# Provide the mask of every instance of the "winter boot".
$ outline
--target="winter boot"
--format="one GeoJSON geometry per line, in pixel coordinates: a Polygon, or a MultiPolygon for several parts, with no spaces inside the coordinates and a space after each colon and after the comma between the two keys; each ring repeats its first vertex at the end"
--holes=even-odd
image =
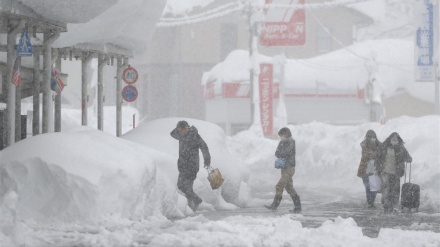
{"type": "Polygon", "coordinates": [[[195,212],[198,208],[201,203],[202,203],[202,199],[201,199],[197,197],[196,199],[195,197],[193,204],[194,202],[193,212],[195,212]]]}
{"type": "Polygon", "coordinates": [[[274,210],[273,211],[277,210],[278,207],[281,201],[282,197],[282,196],[275,195],[273,202],[271,205],[265,205],[266,208],[270,210],[274,210]]]}
{"type": "Polygon", "coordinates": [[[290,213],[301,213],[301,205],[300,196],[298,195],[294,196],[291,196],[292,199],[294,204],[294,208],[293,210],[289,210],[290,213]]]}

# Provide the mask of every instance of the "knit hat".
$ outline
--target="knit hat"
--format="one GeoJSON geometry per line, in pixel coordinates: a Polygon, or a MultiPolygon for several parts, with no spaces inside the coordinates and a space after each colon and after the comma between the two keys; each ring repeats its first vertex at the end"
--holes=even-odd
{"type": "Polygon", "coordinates": [[[182,120],[178,122],[176,127],[179,128],[186,128],[190,127],[188,123],[186,121],[182,120]]]}

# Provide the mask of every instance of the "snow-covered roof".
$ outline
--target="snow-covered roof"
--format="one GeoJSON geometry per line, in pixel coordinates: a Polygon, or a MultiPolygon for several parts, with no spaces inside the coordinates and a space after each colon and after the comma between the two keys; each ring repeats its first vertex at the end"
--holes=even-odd
{"type": "MultiPolygon", "coordinates": [[[[374,59],[377,67],[375,74],[376,81],[374,85],[377,91],[376,97],[388,97],[393,95],[400,89],[404,89],[414,97],[430,102],[434,102],[434,83],[422,83],[414,81],[414,45],[412,41],[392,39],[387,40],[370,40],[358,43],[346,48],[321,56],[308,59],[288,59],[285,68],[285,79],[287,88],[300,88],[305,89],[316,88],[316,83],[319,82],[329,88],[338,89],[349,89],[363,88],[368,81],[369,75],[366,64],[374,59]]],[[[242,50],[235,50],[222,62],[213,67],[210,71],[204,73],[201,84],[214,83],[240,82],[248,83],[249,77],[249,52],[242,50]]],[[[259,63],[275,63],[273,58],[259,54],[257,58],[259,63]]]]}
{"type": "Polygon", "coordinates": [[[100,15],[93,19],[85,23],[77,24],[67,24],[68,32],[61,34],[60,38],[56,40],[53,46],[57,48],[70,47],[80,43],[105,44],[109,43],[136,52],[141,53],[145,50],[148,41],[155,30],[156,22],[160,17],[165,4],[166,0],[136,0],[124,1],[120,1],[106,10],[100,15]]]}
{"type": "Polygon", "coordinates": [[[178,0],[168,0],[163,12],[163,15],[179,16],[187,14],[193,10],[194,9],[199,7],[202,8],[207,6],[214,2],[216,0],[184,0],[186,1],[178,0]]]}
{"type": "Polygon", "coordinates": [[[28,0],[17,0],[33,9],[36,13],[46,18],[66,23],[81,23],[86,22],[97,16],[110,7],[118,2],[118,0],[92,0],[94,1],[87,0],[46,0],[42,1],[28,0]]]}

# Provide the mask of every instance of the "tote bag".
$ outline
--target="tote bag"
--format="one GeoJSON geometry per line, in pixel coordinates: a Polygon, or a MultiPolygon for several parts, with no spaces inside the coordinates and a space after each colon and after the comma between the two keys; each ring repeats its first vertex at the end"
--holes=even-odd
{"type": "Polygon", "coordinates": [[[371,175],[370,174],[369,179],[370,191],[375,192],[380,192],[382,189],[382,184],[383,184],[382,180],[379,175],[375,174],[371,175]]]}

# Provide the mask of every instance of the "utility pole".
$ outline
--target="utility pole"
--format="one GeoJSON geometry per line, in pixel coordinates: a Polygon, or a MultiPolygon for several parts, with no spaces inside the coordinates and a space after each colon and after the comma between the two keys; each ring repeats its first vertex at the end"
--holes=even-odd
{"type": "MultiPolygon", "coordinates": [[[[254,32],[255,28],[251,18],[252,17],[253,9],[251,3],[251,1],[248,1],[247,10],[248,21],[249,35],[249,56],[250,62],[253,55],[253,47],[254,32]]],[[[255,107],[253,99],[253,80],[254,68],[250,64],[250,68],[249,73],[250,71],[249,79],[249,83],[250,91],[249,89],[250,95],[250,122],[253,123],[254,115],[254,109],[255,107]]]]}
{"type": "Polygon", "coordinates": [[[258,61],[258,36],[260,32],[260,25],[264,18],[264,14],[261,9],[255,8],[254,7],[251,0],[248,0],[248,4],[247,13],[249,20],[249,28],[250,32],[249,43],[249,53],[250,79],[249,77],[251,100],[251,125],[250,129],[254,130],[257,134],[263,136],[263,132],[261,124],[260,109],[260,100],[259,89],[257,84],[260,69],[258,61]]]}

